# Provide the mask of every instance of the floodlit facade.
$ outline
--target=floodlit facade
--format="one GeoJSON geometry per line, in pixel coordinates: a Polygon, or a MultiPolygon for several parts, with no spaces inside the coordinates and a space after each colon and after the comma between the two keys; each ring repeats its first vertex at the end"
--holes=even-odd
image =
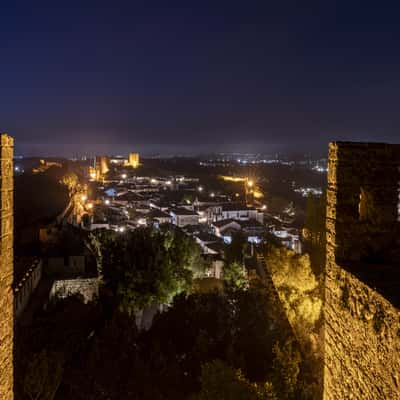
{"type": "Polygon", "coordinates": [[[139,153],[131,153],[129,154],[128,163],[129,165],[134,168],[137,168],[139,165],[140,164],[139,153]]]}

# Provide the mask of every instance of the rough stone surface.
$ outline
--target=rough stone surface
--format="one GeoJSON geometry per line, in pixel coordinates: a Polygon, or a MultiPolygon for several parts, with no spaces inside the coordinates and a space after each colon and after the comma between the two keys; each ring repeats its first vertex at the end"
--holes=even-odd
{"type": "Polygon", "coordinates": [[[87,278],[85,279],[76,279],[60,280],[56,280],[53,285],[50,292],[50,299],[54,300],[58,299],[62,299],[77,295],[82,296],[84,302],[86,303],[94,301],[98,298],[99,294],[99,282],[98,278],[87,278]]]}
{"type": "Polygon", "coordinates": [[[400,284],[399,279],[400,257],[398,212],[400,171],[400,146],[396,145],[336,142],[330,144],[327,199],[327,255],[324,297],[324,379],[323,396],[324,400],[343,399],[389,399],[393,400],[400,399],[400,319],[399,304],[400,284]]]}
{"type": "Polygon", "coordinates": [[[13,399],[13,307],[13,292],[12,288],[13,276],[13,139],[2,133],[0,141],[0,198],[1,204],[0,219],[1,229],[0,252],[0,400],[9,400],[13,399]]]}

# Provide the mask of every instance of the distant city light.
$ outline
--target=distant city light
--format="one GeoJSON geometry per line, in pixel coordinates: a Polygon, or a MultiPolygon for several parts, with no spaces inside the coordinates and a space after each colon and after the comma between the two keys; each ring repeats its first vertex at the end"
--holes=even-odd
{"type": "Polygon", "coordinates": [[[170,181],[169,179],[167,182],[166,180],[166,185],[171,185],[172,183],[171,179],[170,181]]]}
{"type": "Polygon", "coordinates": [[[122,174],[121,177],[122,179],[126,179],[127,178],[127,174],[122,174]]]}
{"type": "Polygon", "coordinates": [[[88,209],[93,209],[93,204],[92,203],[88,203],[87,206],[88,209]]]}
{"type": "Polygon", "coordinates": [[[110,200],[108,199],[106,199],[105,202],[106,205],[109,205],[110,204],[110,200]]]}
{"type": "Polygon", "coordinates": [[[84,203],[87,199],[87,196],[86,195],[82,195],[81,198],[81,199],[84,203]]]}
{"type": "Polygon", "coordinates": [[[203,187],[201,186],[199,186],[198,189],[199,192],[202,192],[203,191],[203,187]]]}
{"type": "Polygon", "coordinates": [[[151,182],[152,184],[156,184],[157,182],[157,180],[153,178],[152,177],[151,182]]]}
{"type": "Polygon", "coordinates": [[[211,192],[213,193],[210,193],[210,197],[213,197],[211,198],[215,197],[215,193],[211,192]]]}
{"type": "Polygon", "coordinates": [[[302,187],[300,188],[294,189],[295,192],[300,193],[303,197],[307,197],[310,194],[318,196],[322,195],[323,192],[321,188],[306,187],[302,187]]]}
{"type": "Polygon", "coordinates": [[[118,228],[118,231],[122,233],[123,232],[125,231],[125,227],[122,226],[118,228]]]}
{"type": "Polygon", "coordinates": [[[251,180],[248,180],[247,183],[248,187],[252,187],[254,184],[255,183],[251,180]]]}
{"type": "Polygon", "coordinates": [[[267,206],[264,204],[261,208],[262,210],[266,210],[267,206]]]}

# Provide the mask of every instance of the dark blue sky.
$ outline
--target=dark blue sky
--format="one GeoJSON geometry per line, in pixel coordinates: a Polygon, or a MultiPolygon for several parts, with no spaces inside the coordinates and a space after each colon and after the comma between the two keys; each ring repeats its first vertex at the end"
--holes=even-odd
{"type": "Polygon", "coordinates": [[[124,152],[137,149],[149,152],[236,150],[254,151],[284,149],[323,149],[330,140],[366,140],[400,142],[400,5],[383,1],[228,1],[92,1],[37,1],[1,2],[0,11],[0,131],[6,131],[16,138],[18,152],[62,154],[105,151],[124,152]]]}

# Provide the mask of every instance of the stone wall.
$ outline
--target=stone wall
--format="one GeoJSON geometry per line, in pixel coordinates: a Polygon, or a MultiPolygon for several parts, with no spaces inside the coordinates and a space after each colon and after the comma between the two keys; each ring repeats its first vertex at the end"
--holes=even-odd
{"type": "Polygon", "coordinates": [[[12,284],[13,280],[13,139],[2,133],[0,140],[0,194],[1,206],[0,217],[1,223],[0,258],[0,400],[13,400],[13,307],[14,309],[12,284]]]}
{"type": "Polygon", "coordinates": [[[324,295],[324,379],[323,396],[325,400],[342,399],[400,400],[400,313],[398,309],[400,302],[400,233],[398,217],[398,204],[400,173],[400,145],[336,142],[330,144],[329,153],[327,203],[327,254],[324,295]]]}
{"type": "Polygon", "coordinates": [[[99,282],[98,278],[87,278],[85,279],[79,279],[57,280],[54,282],[50,292],[50,300],[64,299],[76,295],[82,296],[85,303],[96,300],[99,295],[99,282]]]}
{"type": "Polygon", "coordinates": [[[14,317],[16,321],[19,318],[25,309],[28,304],[32,294],[36,289],[42,277],[42,259],[34,259],[27,271],[19,282],[15,282],[14,289],[14,317]]]}
{"type": "Polygon", "coordinates": [[[389,302],[350,273],[330,262],[327,266],[324,315],[325,319],[324,374],[324,400],[352,399],[357,400],[393,400],[400,399],[400,312],[389,302]]]}

